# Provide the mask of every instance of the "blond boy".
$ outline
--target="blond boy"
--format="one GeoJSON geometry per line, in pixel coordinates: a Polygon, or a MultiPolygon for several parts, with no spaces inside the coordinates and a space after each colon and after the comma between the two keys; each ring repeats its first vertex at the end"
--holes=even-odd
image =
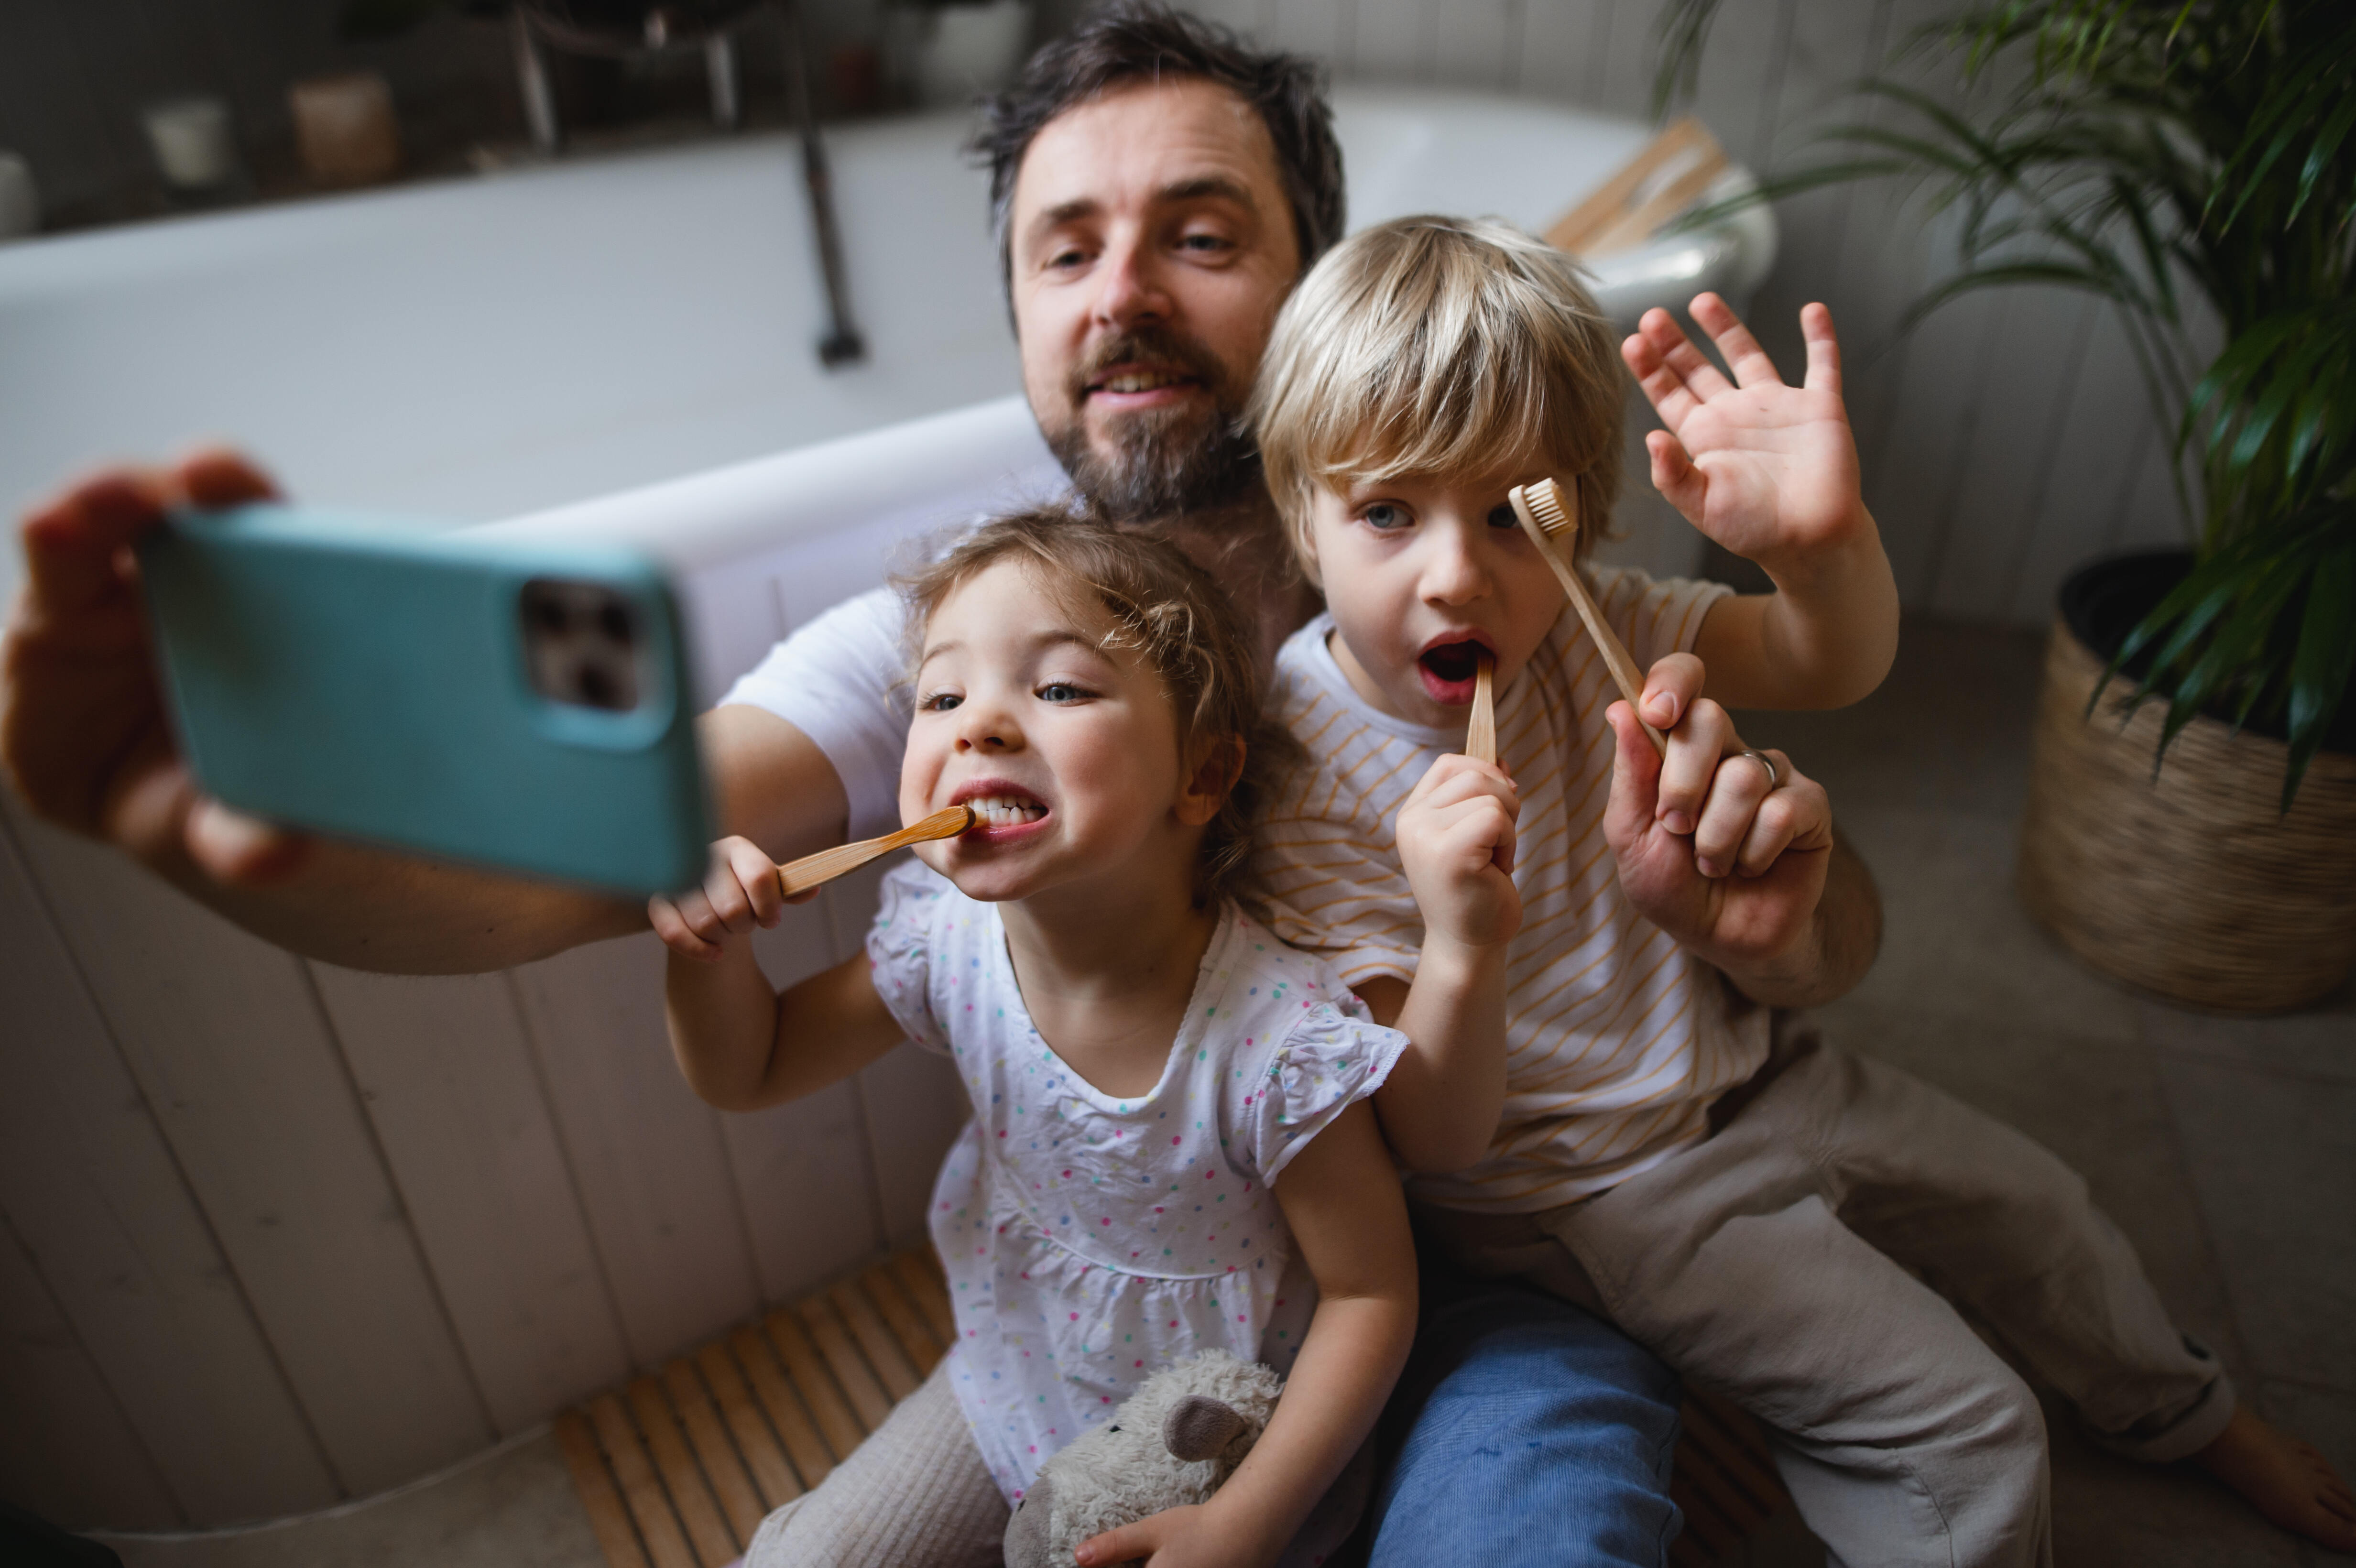
{"type": "Polygon", "coordinates": [[[1858,481],[1828,314],[1807,310],[1808,379],[1789,388],[1722,303],[1696,301],[1738,379],[1721,377],[1659,312],[1623,352],[1669,428],[1649,437],[1654,481],[1707,534],[1768,570],[1772,595],[1587,567],[1595,597],[1648,677],[1644,716],[1670,736],[1657,764],[1505,496],[1508,485],[1553,474],[1576,498],[1582,559],[1613,500],[1622,389],[1611,335],[1566,257],[1503,226],[1420,217],[1362,231],[1319,263],[1280,317],[1251,411],[1272,491],[1330,610],[1285,644],[1272,705],[1311,757],[1269,814],[1258,859],[1277,933],[1322,955],[1414,1042],[1376,1102],[1435,1238],[1478,1270],[1521,1275],[1605,1314],[1687,1376],[1729,1393],[1774,1430],[1783,1475],[1837,1563],[2036,1563],[2050,1560],[2045,1435],[2036,1397],[1918,1274],[1974,1307],[2116,1448],[2155,1462],[2197,1455],[2286,1524],[2337,1486],[2319,1459],[2237,1406],[2216,1359],[2172,1326],[2124,1240],[2050,1153],[1901,1072],[1825,1045],[1794,1014],[1772,956],[1797,938],[1779,929],[1835,853],[1826,799],[1779,753],[1743,751],[1721,707],[1838,707],[1877,686],[1895,649],[1896,593],[1858,481]],[[1495,659],[1499,767],[1457,755],[1481,654],[1495,659]],[[1444,895],[1419,906],[1407,867],[1444,895]]]}

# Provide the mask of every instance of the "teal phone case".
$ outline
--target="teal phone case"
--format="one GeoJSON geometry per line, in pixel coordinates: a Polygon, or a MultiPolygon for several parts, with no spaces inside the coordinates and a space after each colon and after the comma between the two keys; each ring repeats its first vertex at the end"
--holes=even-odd
{"type": "Polygon", "coordinates": [[[686,662],[677,606],[661,569],[635,552],[606,546],[497,543],[347,515],[258,505],[212,513],[179,513],[139,547],[142,578],[182,750],[205,790],[237,809],[313,831],[639,895],[677,890],[701,880],[713,828],[685,683],[686,662]],[[526,628],[526,594],[552,581],[616,606],[633,660],[634,700],[625,711],[553,699],[537,684],[526,628]]]}

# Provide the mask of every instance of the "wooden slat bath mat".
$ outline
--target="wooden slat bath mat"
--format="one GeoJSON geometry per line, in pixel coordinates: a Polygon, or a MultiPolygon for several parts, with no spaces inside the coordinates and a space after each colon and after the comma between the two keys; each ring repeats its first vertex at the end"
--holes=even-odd
{"type": "MultiPolygon", "coordinates": [[[[720,1568],[740,1556],[765,1514],[817,1485],[929,1373],[955,1336],[948,1295],[931,1251],[907,1251],[727,1335],[556,1418],[554,1432],[610,1568],[720,1568]]],[[[1671,1490],[1687,1522],[1669,1553],[1674,1568],[1702,1568],[1719,1562],[1789,1504],[1752,1419],[1711,1395],[1688,1392],[1671,1490]]]]}
{"type": "Polygon", "coordinates": [[[765,1514],[819,1483],[929,1373],[954,1336],[947,1292],[929,1248],[904,1253],[668,1363],[659,1376],[642,1376],[557,1417],[553,1430],[610,1568],[721,1568],[740,1555],[765,1514]]]}

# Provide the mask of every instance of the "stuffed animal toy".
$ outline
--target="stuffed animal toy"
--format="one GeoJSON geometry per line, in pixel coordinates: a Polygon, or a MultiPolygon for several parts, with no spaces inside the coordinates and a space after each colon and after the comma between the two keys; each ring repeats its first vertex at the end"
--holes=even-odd
{"type": "Polygon", "coordinates": [[[1281,1392],[1281,1381],[1272,1370],[1212,1349],[1151,1376],[1119,1406],[1109,1422],[1075,1440],[1047,1461],[1011,1518],[1003,1541],[1006,1568],[1069,1568],[1079,1541],[1166,1509],[1205,1502],[1235,1470],[1263,1432],[1281,1392]]]}

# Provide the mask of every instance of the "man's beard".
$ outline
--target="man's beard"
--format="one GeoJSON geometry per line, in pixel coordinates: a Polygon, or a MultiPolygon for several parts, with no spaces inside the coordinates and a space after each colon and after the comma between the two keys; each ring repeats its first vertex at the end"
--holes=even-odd
{"type": "Polygon", "coordinates": [[[1102,343],[1066,379],[1071,421],[1046,433],[1049,445],[1078,491],[1113,521],[1132,523],[1173,521],[1182,515],[1215,512],[1242,498],[1262,482],[1258,453],[1240,418],[1240,397],[1230,395],[1225,366],[1194,340],[1163,329],[1143,327],[1102,343]],[[1197,378],[1211,394],[1212,409],[1170,408],[1117,415],[1105,422],[1103,445],[1091,440],[1084,413],[1091,385],[1116,366],[1141,362],[1158,364],[1197,378]]]}

